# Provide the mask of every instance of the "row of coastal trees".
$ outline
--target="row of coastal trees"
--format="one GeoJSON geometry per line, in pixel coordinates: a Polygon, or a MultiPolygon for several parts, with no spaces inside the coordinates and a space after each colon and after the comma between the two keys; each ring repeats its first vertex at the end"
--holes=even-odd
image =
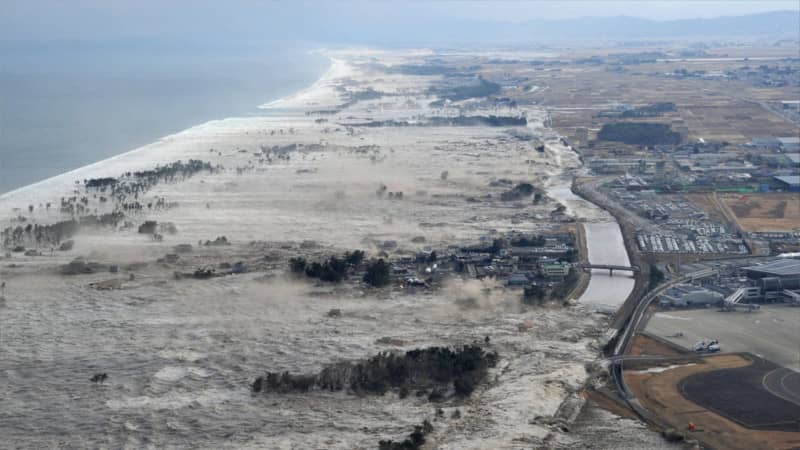
{"type": "Polygon", "coordinates": [[[58,246],[63,241],[68,239],[77,233],[81,226],[106,226],[117,227],[124,219],[124,214],[116,212],[99,215],[86,215],[79,218],[60,221],[53,224],[44,225],[28,223],[24,226],[8,227],[0,232],[0,243],[6,248],[10,249],[23,247],[29,244],[38,248],[58,246]]]}
{"type": "MultiPolygon", "coordinates": [[[[113,212],[102,214],[87,214],[90,210],[90,196],[62,198],[59,212],[72,217],[52,224],[29,224],[6,228],[0,232],[0,242],[5,248],[18,249],[28,246],[42,247],[59,245],[62,241],[71,237],[83,226],[106,226],[115,227],[124,222],[126,213],[147,209],[167,209],[178,205],[166,202],[163,197],[151,202],[139,203],[140,196],[160,182],[171,182],[183,180],[201,172],[215,173],[223,169],[220,165],[214,166],[208,162],[192,159],[186,162],[178,161],[151,169],[124,173],[119,177],[107,177],[84,179],[83,184],[88,194],[93,192],[100,203],[113,202],[113,212]]],[[[28,209],[29,213],[34,213],[34,206],[30,205],[28,209]]],[[[51,204],[47,203],[46,210],[50,210],[51,204]]],[[[19,221],[27,221],[26,217],[21,217],[19,221]]]]}

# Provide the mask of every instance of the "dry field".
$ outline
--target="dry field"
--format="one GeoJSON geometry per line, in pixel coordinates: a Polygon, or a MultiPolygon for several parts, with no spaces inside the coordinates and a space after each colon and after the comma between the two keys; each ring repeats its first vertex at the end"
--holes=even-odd
{"type": "Polygon", "coordinates": [[[761,194],[733,195],[723,195],[722,200],[735,215],[736,219],[743,230],[748,231],[792,231],[800,229],[800,196],[795,193],[765,193],[761,194]]]}
{"type": "Polygon", "coordinates": [[[686,354],[686,352],[681,350],[675,346],[646,334],[637,334],[631,342],[629,350],[627,354],[632,356],[647,355],[672,356],[681,356],[686,354]]]}
{"type": "Polygon", "coordinates": [[[606,64],[597,66],[568,64],[555,67],[549,66],[530,67],[520,71],[527,76],[526,85],[538,87],[523,95],[547,107],[551,114],[553,127],[564,135],[573,136],[578,126],[590,129],[590,139],[603,124],[617,119],[596,116],[597,112],[620,104],[639,105],[668,101],[676,103],[677,111],[646,119],[647,121],[673,124],[673,129],[686,131],[689,138],[745,143],[755,136],[794,136],[797,132],[797,127],[762,107],[761,103],[798,97],[798,89],[793,87],[771,88],[756,88],[746,82],[668,78],[660,75],[678,69],[714,71],[739,68],[747,64],[741,61],[676,61],[627,66],[624,72],[608,71],[606,64]]]}

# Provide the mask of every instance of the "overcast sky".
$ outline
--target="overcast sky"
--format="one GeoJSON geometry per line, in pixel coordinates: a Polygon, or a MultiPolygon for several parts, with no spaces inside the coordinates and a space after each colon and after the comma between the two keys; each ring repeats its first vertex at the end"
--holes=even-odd
{"type": "Polygon", "coordinates": [[[492,19],[508,21],[520,21],[539,18],[550,19],[562,19],[589,16],[613,16],[624,15],[659,20],[695,18],[708,18],[729,15],[742,15],[761,12],[798,9],[798,0],[784,1],[658,1],[607,1],[585,0],[581,1],[513,1],[453,2],[447,1],[435,2],[429,7],[443,14],[452,14],[474,19],[492,19]]]}
{"type": "Polygon", "coordinates": [[[0,40],[8,41],[79,39],[150,38],[174,38],[188,35],[222,39],[231,35],[275,38],[294,26],[310,30],[328,26],[350,24],[357,27],[374,19],[379,23],[406,25],[420,19],[429,24],[452,19],[514,21],[624,15],[659,20],[714,17],[728,15],[738,15],[779,10],[800,10],[799,0],[729,1],[482,1],[472,2],[448,1],[326,1],[320,0],[286,1],[228,0],[0,0],[0,40]]]}

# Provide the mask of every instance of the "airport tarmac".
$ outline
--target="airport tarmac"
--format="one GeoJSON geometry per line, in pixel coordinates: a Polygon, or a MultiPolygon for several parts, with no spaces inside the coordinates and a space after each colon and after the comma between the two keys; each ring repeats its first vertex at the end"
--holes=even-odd
{"type": "Polygon", "coordinates": [[[800,372],[800,308],[783,305],[763,305],[760,310],[752,312],[738,310],[734,312],[721,312],[716,308],[666,311],[655,313],[648,323],[645,331],[690,350],[697,341],[718,339],[723,352],[749,352],[796,371],[800,372]]]}

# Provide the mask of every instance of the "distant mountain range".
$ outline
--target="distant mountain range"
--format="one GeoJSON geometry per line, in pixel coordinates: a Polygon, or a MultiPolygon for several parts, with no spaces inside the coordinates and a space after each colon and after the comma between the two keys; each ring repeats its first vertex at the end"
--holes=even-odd
{"type": "Polygon", "coordinates": [[[706,19],[691,19],[660,21],[625,16],[611,17],[592,17],[553,21],[529,21],[520,25],[519,32],[529,31],[539,36],[554,34],[577,37],[628,37],[645,38],[693,36],[699,37],[716,36],[736,36],[783,35],[800,37],[800,11],[777,11],[743,16],[731,16],[706,19]]]}
{"type": "MultiPolygon", "coordinates": [[[[239,10],[196,8],[181,9],[180,3],[165,2],[160,21],[151,22],[148,15],[107,16],[99,13],[84,15],[72,10],[67,3],[60,6],[67,18],[49,17],[53,24],[21,21],[0,16],[0,49],[4,46],[45,44],[51,46],[98,44],[105,46],[122,45],[180,46],[256,45],[262,41],[303,41],[328,44],[406,46],[427,45],[437,47],[466,44],[471,46],[556,41],[598,41],[733,38],[800,39],[800,9],[704,19],[654,20],[628,16],[579,18],[558,20],[539,19],[516,22],[462,18],[456,14],[426,13],[420,2],[345,2],[339,7],[336,2],[318,2],[311,0],[299,0],[295,3],[251,2],[252,11],[246,14],[239,10]]],[[[456,12],[459,2],[446,3],[456,12]]],[[[631,2],[632,11],[636,8],[637,2],[631,2]]]]}
{"type": "MultiPolygon", "coordinates": [[[[605,17],[588,17],[559,20],[533,20],[522,22],[470,21],[460,20],[427,20],[422,16],[417,23],[404,26],[381,21],[357,25],[358,32],[345,33],[339,37],[365,37],[372,41],[381,40],[388,42],[446,42],[519,42],[549,40],[555,41],[577,39],[602,39],[617,40],[621,39],[730,38],[761,37],[800,39],[800,11],[776,11],[742,16],[730,16],[705,19],[689,19],[660,21],[627,16],[605,17]]],[[[335,26],[326,37],[332,40],[336,39],[335,26]]]]}

